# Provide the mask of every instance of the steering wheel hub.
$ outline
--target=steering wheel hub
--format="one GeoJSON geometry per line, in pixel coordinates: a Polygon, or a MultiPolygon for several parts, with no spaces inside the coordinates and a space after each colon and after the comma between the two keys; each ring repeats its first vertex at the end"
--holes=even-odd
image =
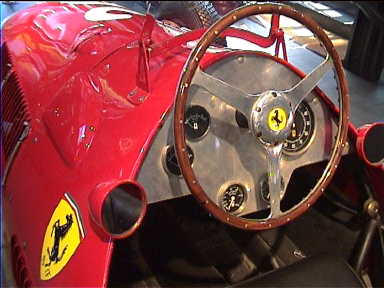
{"type": "Polygon", "coordinates": [[[207,30],[191,53],[184,68],[178,84],[175,104],[174,121],[174,132],[176,152],[182,174],[190,191],[197,199],[210,213],[221,221],[242,229],[256,230],[273,228],[284,224],[296,218],[308,210],[321,195],[331,180],[338,166],[347,138],[349,114],[349,97],[346,79],[343,70],[341,60],[327,35],[318,24],[306,16],[285,5],[268,3],[266,4],[250,5],[234,10],[215,23],[211,28],[207,30]],[[248,118],[249,126],[253,134],[265,148],[269,191],[270,207],[269,215],[263,218],[251,219],[236,216],[219,206],[215,200],[210,198],[196,177],[186,152],[187,148],[184,130],[185,116],[185,107],[188,102],[188,92],[191,84],[202,87],[210,93],[248,118]],[[219,34],[236,22],[249,16],[259,14],[274,14],[283,15],[299,22],[309,29],[321,42],[327,52],[326,58],[311,72],[289,89],[280,91],[272,90],[259,94],[250,94],[219,79],[200,69],[199,65],[201,60],[209,47],[215,40],[219,34]],[[294,113],[298,110],[299,106],[317,85],[327,72],[334,69],[338,86],[340,109],[337,133],[328,163],[313,189],[298,203],[287,210],[282,211],[280,203],[282,190],[281,181],[282,177],[281,168],[283,143],[289,136],[294,121],[294,113]]]}
{"type": "Polygon", "coordinates": [[[286,140],[290,132],[291,127],[294,118],[292,109],[289,101],[284,94],[274,91],[267,91],[261,95],[252,108],[250,120],[250,126],[253,133],[263,144],[273,144],[280,143],[286,140]]]}

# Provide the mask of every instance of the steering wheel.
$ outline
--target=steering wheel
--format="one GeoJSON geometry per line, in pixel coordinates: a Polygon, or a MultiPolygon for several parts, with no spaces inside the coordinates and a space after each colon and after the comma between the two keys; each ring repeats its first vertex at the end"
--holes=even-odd
{"type": "Polygon", "coordinates": [[[277,4],[261,4],[247,6],[234,10],[226,15],[207,30],[191,53],[184,67],[178,86],[176,97],[174,119],[174,126],[175,148],[182,174],[190,191],[206,210],[218,219],[223,222],[242,229],[257,230],[272,228],[282,225],[296,218],[310,208],[321,195],[326,187],[330,182],[338,166],[344,148],[346,144],[349,116],[349,97],[347,83],[340,59],[332,43],[319,25],[311,19],[288,6],[277,4]],[[247,118],[254,138],[265,148],[268,164],[268,180],[270,195],[270,215],[263,219],[248,219],[236,216],[224,210],[209,198],[197,179],[189,161],[184,128],[185,107],[187,102],[189,87],[193,84],[208,88],[213,95],[244,114],[247,118]],[[258,14],[275,14],[284,15],[298,21],[310,30],[322,43],[327,52],[325,60],[290,89],[282,91],[270,90],[257,94],[249,94],[237,88],[206,73],[199,68],[199,64],[209,46],[213,43],[216,37],[229,26],[241,19],[258,14]],[[280,163],[283,144],[289,135],[296,111],[299,105],[316,86],[322,78],[332,67],[336,70],[339,89],[340,111],[338,125],[338,131],[335,143],[332,149],[330,159],[315,186],[302,201],[290,209],[283,212],[280,207],[281,177],[280,163]]]}

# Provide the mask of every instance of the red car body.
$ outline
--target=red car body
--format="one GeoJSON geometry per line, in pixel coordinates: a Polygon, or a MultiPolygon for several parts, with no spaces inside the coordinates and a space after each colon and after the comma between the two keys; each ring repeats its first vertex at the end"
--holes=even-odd
{"type": "MultiPolygon", "coordinates": [[[[17,77],[17,83],[25,99],[30,129],[15,158],[3,156],[5,167],[12,160],[3,188],[3,218],[6,234],[6,240],[12,247],[10,255],[18,285],[31,286],[82,286],[93,287],[106,286],[114,241],[98,224],[97,210],[109,190],[123,181],[135,183],[138,172],[155,136],[163,123],[164,116],[172,110],[178,79],[191,49],[184,44],[189,40],[198,38],[205,30],[192,31],[175,36],[151,17],[127,11],[120,11],[126,19],[93,22],[86,19],[86,13],[101,4],[73,4],[43,3],[18,12],[6,22],[3,28],[2,45],[17,77]],[[67,192],[77,205],[84,230],[84,237],[74,254],[62,271],[49,280],[41,280],[41,265],[42,246],[47,227],[55,208],[67,192]]],[[[384,205],[383,183],[384,169],[380,167],[369,167],[372,182],[380,193],[380,202],[384,205]]],[[[226,56],[227,51],[207,54],[205,61],[211,63],[226,56]]],[[[250,33],[233,29],[232,34],[257,42],[250,33]]],[[[355,142],[359,136],[358,130],[350,124],[350,139],[355,142]]],[[[283,60],[279,60],[301,75],[305,75],[283,60]]],[[[327,102],[336,114],[338,110],[327,100],[327,102]]]]}

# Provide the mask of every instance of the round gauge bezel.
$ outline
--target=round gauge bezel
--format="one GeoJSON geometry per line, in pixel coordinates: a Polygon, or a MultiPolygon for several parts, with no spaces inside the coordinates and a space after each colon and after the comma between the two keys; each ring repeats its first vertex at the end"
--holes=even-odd
{"type": "Polygon", "coordinates": [[[196,104],[190,104],[185,111],[185,118],[184,122],[186,139],[188,139],[188,141],[195,142],[199,141],[205,137],[210,129],[211,125],[211,116],[207,109],[204,107],[200,105],[196,104]],[[198,107],[203,109],[208,116],[208,126],[205,132],[200,136],[195,138],[191,138],[187,131],[188,129],[185,122],[186,122],[187,118],[186,115],[188,111],[194,107],[198,107]]]}
{"type": "Polygon", "coordinates": [[[312,124],[311,131],[312,135],[310,135],[310,137],[308,141],[306,142],[302,148],[296,151],[287,151],[284,146],[284,143],[283,145],[282,152],[287,155],[296,155],[301,154],[307,151],[311,145],[315,137],[316,131],[315,127],[316,125],[315,115],[310,105],[305,101],[304,101],[299,104],[307,107],[307,109],[305,110],[309,111],[309,112],[311,119],[311,126],[312,124]]]}
{"type": "MultiPolygon", "coordinates": [[[[180,178],[183,178],[182,174],[179,175],[175,174],[171,171],[169,169],[167,166],[167,161],[166,157],[168,149],[170,149],[175,146],[173,145],[168,145],[164,147],[163,147],[161,155],[161,160],[163,168],[168,175],[180,178]]],[[[192,168],[195,160],[195,154],[192,148],[188,145],[186,146],[188,147],[187,149],[189,148],[193,155],[193,159],[191,165],[192,168]]],[[[181,171],[180,167],[179,165],[180,173],[181,171]]],[[[174,151],[176,152],[176,150],[174,151]]],[[[174,154],[176,155],[176,153],[174,154]]]]}
{"type": "Polygon", "coordinates": [[[249,185],[239,183],[238,181],[231,181],[225,183],[220,187],[218,195],[219,195],[218,200],[219,206],[225,211],[233,215],[237,215],[241,213],[244,210],[248,200],[248,195],[251,191],[249,185]],[[223,203],[224,195],[228,188],[233,185],[236,185],[241,186],[244,192],[244,197],[243,202],[238,209],[232,212],[227,211],[223,206],[223,203]]]}

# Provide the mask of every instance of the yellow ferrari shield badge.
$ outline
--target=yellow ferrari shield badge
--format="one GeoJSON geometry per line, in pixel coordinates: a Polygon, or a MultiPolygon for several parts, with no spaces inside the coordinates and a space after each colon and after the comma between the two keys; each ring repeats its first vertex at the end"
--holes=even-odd
{"type": "Polygon", "coordinates": [[[280,131],[284,129],[286,127],[287,123],[287,115],[284,109],[280,108],[275,108],[271,110],[268,115],[268,125],[271,130],[276,131],[280,131]]]}
{"type": "Polygon", "coordinates": [[[79,211],[73,199],[65,192],[64,198],[60,200],[52,215],[49,223],[46,229],[41,253],[40,276],[41,280],[49,280],[58,274],[66,265],[75,252],[85,235],[79,211]]]}

